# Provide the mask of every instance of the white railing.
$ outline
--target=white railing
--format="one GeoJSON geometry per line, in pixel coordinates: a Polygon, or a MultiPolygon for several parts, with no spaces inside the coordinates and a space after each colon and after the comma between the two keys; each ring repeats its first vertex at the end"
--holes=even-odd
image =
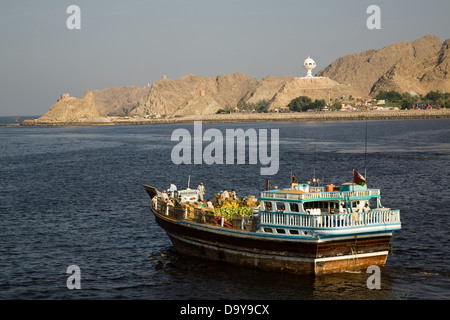
{"type": "Polygon", "coordinates": [[[284,192],[276,191],[278,192],[262,192],[261,198],[276,199],[301,200],[316,199],[330,198],[343,199],[346,197],[351,197],[349,198],[358,197],[368,197],[373,196],[380,195],[380,189],[368,189],[370,190],[358,191],[345,191],[317,192],[301,194],[295,193],[290,193],[288,189],[284,192]]]}
{"type": "Polygon", "coordinates": [[[340,214],[304,214],[292,213],[270,212],[260,212],[261,225],[268,225],[284,227],[324,228],[339,228],[356,227],[381,224],[395,224],[400,223],[400,210],[380,209],[375,209],[366,213],[340,214]]]}

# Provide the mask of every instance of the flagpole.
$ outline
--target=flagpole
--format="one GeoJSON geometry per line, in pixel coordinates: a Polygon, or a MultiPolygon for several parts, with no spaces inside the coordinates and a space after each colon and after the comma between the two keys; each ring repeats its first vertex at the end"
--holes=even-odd
{"type": "Polygon", "coordinates": [[[367,171],[366,173],[367,167],[366,163],[367,161],[367,147],[368,131],[368,127],[367,114],[368,110],[366,108],[366,128],[365,145],[365,151],[364,166],[365,170],[364,172],[364,176],[367,182],[367,171]]]}

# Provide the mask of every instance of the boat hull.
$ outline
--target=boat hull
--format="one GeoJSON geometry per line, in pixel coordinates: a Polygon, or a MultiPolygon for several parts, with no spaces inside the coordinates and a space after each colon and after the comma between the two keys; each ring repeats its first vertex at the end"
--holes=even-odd
{"type": "Polygon", "coordinates": [[[361,235],[343,238],[321,240],[317,239],[309,239],[303,240],[290,237],[277,237],[251,232],[195,223],[171,218],[160,213],[151,206],[157,222],[166,232],[177,252],[183,255],[196,257],[248,267],[254,267],[259,269],[280,271],[298,274],[323,274],[364,269],[371,265],[384,266],[389,252],[391,234],[377,235],[361,235]]]}

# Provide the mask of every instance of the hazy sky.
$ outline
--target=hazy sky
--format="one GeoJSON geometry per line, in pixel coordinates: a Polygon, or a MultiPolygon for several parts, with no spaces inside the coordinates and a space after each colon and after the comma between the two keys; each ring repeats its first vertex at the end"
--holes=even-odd
{"type": "Polygon", "coordinates": [[[450,37],[450,0],[419,1],[415,0],[318,0],[314,1],[288,0],[134,0],[127,1],[107,0],[58,0],[48,1],[0,0],[0,116],[19,115],[43,115],[63,92],[80,98],[87,90],[129,85],[143,86],[161,79],[162,75],[174,79],[190,73],[210,77],[240,72],[259,79],[271,75],[280,76],[285,75],[304,76],[303,60],[309,55],[317,62],[315,73],[341,56],[384,47],[396,42],[416,40],[428,34],[439,36],[441,42],[450,37]],[[381,29],[370,30],[365,23],[370,15],[366,11],[369,5],[378,5],[381,10],[381,29]],[[65,22],[72,15],[65,12],[70,5],[77,5],[81,10],[81,30],[69,30],[65,22]]]}

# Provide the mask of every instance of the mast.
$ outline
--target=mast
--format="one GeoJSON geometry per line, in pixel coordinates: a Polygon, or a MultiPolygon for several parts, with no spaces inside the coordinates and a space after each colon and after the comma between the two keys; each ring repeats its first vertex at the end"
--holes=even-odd
{"type": "Polygon", "coordinates": [[[366,110],[366,126],[365,143],[364,161],[364,177],[366,180],[367,182],[367,149],[368,131],[368,127],[367,112],[367,108],[366,110]]]}
{"type": "Polygon", "coordinates": [[[316,146],[315,144],[314,155],[314,162],[313,177],[312,181],[315,187],[316,185],[317,187],[316,182],[315,174],[316,166],[316,146]]]}

